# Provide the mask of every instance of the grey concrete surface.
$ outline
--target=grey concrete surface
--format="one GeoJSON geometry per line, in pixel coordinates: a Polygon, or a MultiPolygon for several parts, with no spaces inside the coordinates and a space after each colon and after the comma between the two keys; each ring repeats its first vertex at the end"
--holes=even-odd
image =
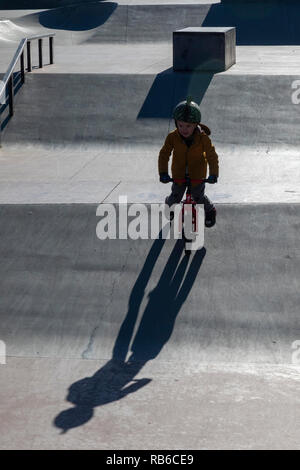
{"type": "Polygon", "coordinates": [[[293,76],[232,74],[201,75],[201,82],[198,75],[174,73],[170,69],[157,75],[141,73],[146,61],[140,69],[136,66],[134,73],[114,74],[56,73],[52,66],[28,76],[26,85],[17,95],[18,111],[4,132],[4,145],[0,151],[1,165],[0,201],[4,203],[39,202],[81,202],[100,202],[106,197],[112,202],[117,202],[119,194],[129,194],[132,202],[159,202],[168,190],[157,183],[157,157],[168,131],[175,127],[170,117],[175,104],[190,93],[201,103],[203,120],[212,130],[212,140],[220,157],[221,176],[218,185],[207,189],[212,198],[218,202],[300,202],[299,140],[298,135],[299,119],[298,106],[291,101],[293,76]],[[133,184],[138,173],[140,182],[133,184]],[[60,98],[64,89],[64,100],[60,98]],[[164,98],[163,107],[161,101],[162,94],[164,98]]]}
{"type": "Polygon", "coordinates": [[[1,423],[5,431],[1,438],[1,449],[77,449],[84,450],[173,449],[177,450],[210,449],[240,449],[244,450],[267,449],[299,449],[299,417],[297,413],[299,406],[299,368],[295,366],[254,365],[199,364],[148,362],[139,372],[121,364],[112,364],[104,360],[63,359],[55,358],[9,358],[6,369],[0,368],[1,379],[5,380],[6,387],[0,390],[1,423]],[[74,391],[90,385],[101,393],[88,406],[83,394],[74,399],[74,391]],[[126,383],[127,395],[118,400],[120,389],[126,383]],[[111,389],[116,400],[107,400],[107,389],[111,389]],[[111,376],[117,377],[117,381],[112,382],[111,376]],[[80,405],[80,396],[85,405],[80,405]],[[69,425],[67,432],[61,432],[69,425]]]}
{"type": "Polygon", "coordinates": [[[299,449],[299,317],[299,182],[299,107],[292,102],[293,84],[299,77],[299,30],[296,24],[300,6],[274,2],[271,10],[252,4],[200,1],[131,1],[89,3],[71,8],[44,10],[41,3],[30,2],[32,10],[0,11],[9,21],[0,22],[0,72],[4,71],[20,34],[50,30],[57,32],[56,64],[26,75],[27,83],[17,93],[15,117],[5,126],[0,157],[0,338],[7,346],[6,365],[0,363],[0,449],[299,449]],[[120,195],[128,195],[128,202],[160,203],[170,188],[157,182],[157,154],[168,131],[174,127],[170,115],[174,104],[191,92],[202,106],[203,122],[209,125],[220,159],[220,181],[206,189],[218,208],[217,226],[205,232],[205,248],[186,259],[181,242],[152,240],[99,240],[96,236],[96,209],[100,203],[117,203],[120,195]],[[192,20],[205,26],[236,26],[238,31],[237,64],[225,73],[210,75],[172,73],[171,29],[193,26],[192,20]]]}
{"type": "Polygon", "coordinates": [[[96,236],[96,205],[23,205],[1,205],[1,337],[7,344],[7,364],[0,367],[2,387],[0,404],[2,433],[1,448],[173,448],[298,448],[299,419],[298,412],[299,365],[292,364],[292,344],[300,336],[299,307],[299,205],[218,205],[218,228],[206,231],[205,248],[188,259],[183,255],[181,241],[165,240],[99,240],[96,236]]]}
{"type": "MultiPolygon", "coordinates": [[[[47,148],[32,144],[24,148],[3,148],[0,152],[1,171],[0,178],[0,204],[43,203],[99,203],[103,201],[114,203],[118,203],[120,195],[127,194],[129,202],[156,203],[163,201],[170,190],[169,186],[158,183],[157,158],[160,146],[131,145],[117,146],[98,145],[92,146],[76,145],[55,146],[47,148]]],[[[217,145],[216,149],[220,156],[220,177],[217,185],[207,185],[206,192],[215,202],[222,203],[291,203],[300,202],[300,183],[299,152],[298,148],[282,146],[271,148],[267,145],[252,149],[247,146],[217,145]],[[284,166],[282,163],[283,154],[285,158],[284,166]]]]}
{"type": "MultiPolygon", "coordinates": [[[[11,28],[20,27],[31,32],[47,31],[56,32],[56,41],[60,44],[68,44],[110,42],[151,42],[172,41],[172,32],[174,28],[179,29],[186,26],[192,25],[196,26],[205,19],[212,3],[200,3],[175,4],[163,3],[148,5],[143,2],[138,4],[111,2],[94,2],[85,4],[40,11],[32,13],[23,12],[23,15],[13,15],[11,28]]],[[[9,10],[5,15],[9,20],[9,10]]]]}
{"type": "Polygon", "coordinates": [[[299,107],[292,102],[293,89],[292,84],[298,78],[292,75],[246,75],[232,74],[225,75],[176,73],[169,69],[157,73],[109,74],[68,73],[48,74],[46,67],[42,73],[28,75],[26,86],[22,88],[17,98],[19,111],[4,132],[4,142],[12,144],[29,142],[44,143],[50,145],[68,143],[78,144],[83,143],[114,145],[162,145],[169,129],[173,128],[172,111],[177,103],[189,94],[201,105],[203,122],[213,130],[212,138],[215,143],[250,146],[255,150],[261,145],[273,147],[280,146],[295,147],[299,146],[299,135],[296,131],[300,124],[299,107]]]}
{"type": "Polygon", "coordinates": [[[182,254],[183,241],[165,240],[99,240],[96,235],[96,226],[100,219],[96,214],[97,204],[57,205],[1,205],[1,338],[6,342],[9,356],[108,359],[114,349],[114,359],[126,360],[136,321],[141,321],[139,329],[135,331],[135,343],[131,347],[135,360],[190,361],[209,363],[224,362],[291,364],[291,344],[300,334],[299,303],[299,204],[247,205],[218,205],[218,228],[205,231],[205,249],[198,252],[188,260],[182,254]]]}
{"type": "MultiPolygon", "coordinates": [[[[75,47],[71,45],[55,45],[55,65],[41,70],[35,68],[34,73],[60,74],[71,73],[96,73],[102,74],[113,73],[123,74],[136,73],[149,73],[158,74],[172,67],[172,44],[165,42],[152,44],[148,43],[132,44],[92,44],[86,45],[80,44],[75,47]],[[139,61],[135,60],[138,53],[139,61]]],[[[300,75],[300,46],[263,46],[259,47],[253,46],[237,46],[236,51],[236,64],[226,71],[226,75],[280,75],[285,76],[300,75]]],[[[16,44],[10,44],[1,50],[0,63],[0,74],[5,72],[16,49],[16,44]]],[[[32,49],[34,66],[38,66],[37,45],[32,49]]],[[[48,50],[44,44],[45,64],[49,63],[48,50]]]]}

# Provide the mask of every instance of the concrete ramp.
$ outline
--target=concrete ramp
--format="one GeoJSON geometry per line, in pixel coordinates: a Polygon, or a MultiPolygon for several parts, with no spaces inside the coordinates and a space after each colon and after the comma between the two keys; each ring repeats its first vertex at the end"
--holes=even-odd
{"type": "Polygon", "coordinates": [[[297,412],[300,367],[293,363],[300,334],[298,283],[300,273],[298,236],[299,205],[218,205],[218,228],[206,232],[205,247],[188,258],[184,256],[182,242],[171,240],[99,240],[96,236],[96,205],[39,205],[1,206],[1,337],[7,346],[7,364],[0,367],[2,420],[7,432],[1,438],[1,448],[86,448],[117,449],[240,448],[297,448],[299,428],[297,412]]]}
{"type": "Polygon", "coordinates": [[[13,20],[23,27],[33,27],[37,30],[55,31],[57,37],[56,42],[60,44],[66,44],[114,42],[151,42],[172,41],[172,30],[192,25],[197,26],[203,22],[210,9],[211,3],[207,2],[189,2],[185,4],[173,2],[160,2],[146,5],[142,2],[122,2],[107,1],[103,2],[91,2],[40,11],[28,14],[24,12],[13,20]]]}
{"type": "Polygon", "coordinates": [[[232,144],[246,145],[257,148],[261,145],[268,145],[272,147],[287,144],[291,147],[299,146],[300,138],[297,130],[300,124],[298,108],[292,101],[294,76],[286,75],[248,75],[175,73],[170,68],[157,74],[127,73],[123,74],[87,73],[63,73],[63,66],[57,75],[55,66],[47,73],[39,73],[28,76],[27,85],[20,92],[17,98],[18,112],[5,131],[4,137],[7,144],[17,143],[72,144],[91,144],[120,146],[125,145],[161,145],[169,129],[173,129],[172,111],[177,103],[190,94],[201,106],[203,122],[213,130],[213,140],[221,145],[232,144]],[[227,119],[224,124],[224,113],[227,119]]]}
{"type": "MultiPolygon", "coordinates": [[[[69,44],[109,42],[151,42],[172,41],[172,32],[177,29],[196,26],[236,26],[238,45],[300,45],[300,37],[298,21],[300,13],[300,5],[296,2],[271,1],[255,2],[221,2],[205,0],[199,1],[191,0],[187,2],[166,0],[152,1],[146,4],[142,1],[124,1],[77,2],[72,5],[67,5],[48,9],[29,14],[24,11],[17,18],[13,12],[16,24],[25,28],[33,27],[37,30],[55,31],[57,35],[57,41],[61,44],[69,44]]],[[[9,10],[7,14],[9,19],[9,10]]]]}
{"type": "Polygon", "coordinates": [[[2,24],[0,71],[4,71],[11,58],[11,48],[23,31],[56,32],[55,65],[26,74],[26,85],[17,90],[14,119],[8,120],[2,111],[3,145],[0,150],[0,379],[1,449],[299,449],[299,390],[300,338],[299,297],[300,261],[299,238],[300,195],[298,78],[300,73],[299,60],[298,3],[276,2],[261,3],[163,0],[145,2],[141,0],[61,3],[31,0],[26,5],[33,10],[21,11],[21,2],[14,2],[15,10],[3,10],[7,17],[2,24]],[[129,203],[143,203],[150,214],[150,204],[162,203],[171,188],[158,182],[157,156],[167,134],[175,126],[171,118],[173,106],[190,94],[201,106],[203,123],[209,125],[220,161],[220,177],[217,185],[207,185],[206,192],[217,206],[217,226],[205,230],[205,247],[186,258],[181,239],[97,239],[98,206],[116,210],[114,222],[119,226],[118,197],[126,194],[129,203]],[[238,27],[237,64],[224,74],[174,73],[172,67],[172,30],[200,24],[238,27]]]}
{"type": "Polygon", "coordinates": [[[96,235],[96,228],[100,218],[96,216],[97,205],[1,205],[1,337],[7,344],[9,357],[48,357],[126,360],[132,354],[136,360],[145,362],[150,360],[183,362],[291,364],[292,342],[300,337],[300,320],[298,312],[300,267],[298,235],[300,205],[219,205],[218,229],[205,231],[205,248],[193,254],[190,259],[184,256],[182,240],[99,240],[96,235]]]}
{"type": "Polygon", "coordinates": [[[16,24],[12,21],[7,19],[1,19],[0,17],[0,41],[8,42],[12,42],[19,41],[25,37],[30,35],[32,33],[30,29],[20,26],[16,24]]]}

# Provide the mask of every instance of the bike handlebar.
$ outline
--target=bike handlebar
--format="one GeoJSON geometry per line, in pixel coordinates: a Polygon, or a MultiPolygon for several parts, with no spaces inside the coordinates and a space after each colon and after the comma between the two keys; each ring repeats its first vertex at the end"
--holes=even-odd
{"type": "Polygon", "coordinates": [[[175,178],[171,178],[170,177],[169,182],[176,182],[185,183],[194,182],[192,181],[199,183],[199,184],[204,183],[210,183],[209,179],[201,179],[185,178],[181,179],[175,178]]]}

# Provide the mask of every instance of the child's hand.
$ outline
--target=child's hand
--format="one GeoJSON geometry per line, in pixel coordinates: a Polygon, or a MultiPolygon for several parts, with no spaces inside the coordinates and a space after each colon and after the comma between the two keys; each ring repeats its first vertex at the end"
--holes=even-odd
{"type": "Polygon", "coordinates": [[[213,184],[217,183],[218,177],[214,175],[210,175],[208,178],[208,182],[209,184],[213,184]]]}
{"type": "Polygon", "coordinates": [[[160,182],[165,183],[169,183],[171,179],[168,173],[160,173],[160,182]]]}

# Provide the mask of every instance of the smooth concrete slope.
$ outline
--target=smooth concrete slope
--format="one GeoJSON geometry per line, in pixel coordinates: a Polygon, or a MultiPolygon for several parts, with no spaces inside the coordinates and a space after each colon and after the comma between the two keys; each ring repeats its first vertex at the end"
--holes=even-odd
{"type": "MultiPolygon", "coordinates": [[[[300,333],[299,302],[300,256],[299,245],[299,113],[291,98],[294,74],[248,74],[251,60],[243,73],[207,74],[173,74],[165,48],[155,65],[153,55],[135,66],[124,53],[127,70],[115,62],[116,72],[71,69],[74,55],[69,58],[68,72],[63,72],[61,63],[26,76],[27,84],[17,93],[15,117],[4,128],[0,181],[0,336],[1,346],[6,345],[6,365],[0,364],[1,449],[299,449],[299,349],[300,333]],[[207,190],[217,204],[218,218],[216,228],[205,230],[205,248],[185,258],[181,240],[99,240],[96,235],[98,203],[116,203],[119,195],[127,194],[130,202],[161,202],[170,188],[157,182],[157,153],[168,131],[174,126],[170,116],[176,102],[191,93],[201,105],[203,121],[210,126],[220,159],[220,182],[207,190]]],[[[102,8],[102,24],[79,4],[71,10],[62,9],[21,16],[13,24],[35,31],[61,31],[57,41],[63,43],[122,41],[163,41],[166,48],[171,26],[165,19],[171,5],[152,5],[150,17],[155,26],[155,39],[151,38],[151,24],[136,28],[150,10],[139,1],[121,2],[112,12],[113,2],[96,2],[94,13],[102,8]],[[130,23],[122,15],[127,12],[130,23]]],[[[181,11],[175,19],[182,28],[196,11],[209,11],[204,19],[221,20],[225,7],[243,24],[241,4],[213,4],[206,2],[181,11]]],[[[275,41],[276,20],[262,31],[253,19],[262,10],[257,6],[250,28],[238,40],[253,44],[253,23],[257,25],[257,42],[275,41]]],[[[298,40],[292,25],[288,36],[285,21],[283,45],[298,40]]],[[[285,13],[284,4],[274,3],[269,19],[285,13]]],[[[81,45],[91,56],[86,61],[87,69],[95,51],[81,45]]],[[[61,58],[68,48],[62,45],[61,58]]],[[[141,44],[139,55],[146,54],[141,44]]]]}
{"type": "Polygon", "coordinates": [[[183,255],[181,241],[165,240],[99,240],[96,236],[96,205],[9,205],[0,207],[1,252],[1,338],[7,345],[7,364],[0,367],[1,385],[0,407],[2,432],[0,443],[1,449],[194,449],[209,448],[250,449],[299,448],[299,368],[296,348],[300,335],[299,306],[299,205],[218,205],[218,228],[206,231],[205,248],[188,258],[183,255]]]}
{"type": "MultiPolygon", "coordinates": [[[[256,48],[252,46],[238,46],[238,64],[222,75],[173,73],[172,68],[170,43],[134,44],[93,44],[77,46],[58,46],[56,64],[28,75],[26,85],[17,93],[15,118],[4,124],[0,199],[2,203],[39,202],[117,202],[119,194],[128,194],[131,201],[158,202],[162,200],[167,189],[157,184],[157,155],[167,134],[175,125],[170,117],[175,104],[190,94],[201,104],[203,120],[212,130],[212,139],[220,156],[220,180],[217,186],[208,188],[208,192],[216,202],[299,202],[300,173],[298,161],[299,133],[299,119],[298,106],[291,101],[297,91],[292,87],[299,74],[298,62],[299,52],[298,47],[277,46],[256,48]]],[[[47,12],[57,18],[64,9],[47,12]]],[[[186,5],[182,11],[188,12],[190,5],[186,5]]],[[[148,5],[152,13],[156,9],[148,5]]],[[[175,5],[161,5],[170,8],[175,5]]]]}
{"type": "Polygon", "coordinates": [[[12,23],[16,26],[29,31],[51,31],[56,33],[56,43],[61,44],[96,43],[105,42],[142,42],[172,41],[172,30],[191,25],[198,25],[203,22],[212,4],[195,3],[179,4],[133,4],[113,2],[92,2],[86,4],[76,5],[31,13],[12,19],[12,23]]]}
{"type": "Polygon", "coordinates": [[[97,224],[101,219],[96,213],[97,205],[1,205],[1,339],[6,342],[8,356],[107,359],[113,358],[123,361],[132,355],[131,360],[146,362],[153,359],[160,361],[291,364],[292,342],[300,338],[299,295],[300,264],[299,259],[299,205],[219,205],[218,228],[205,231],[205,247],[188,258],[183,255],[182,240],[140,240],[98,239],[96,233],[97,224]]]}
{"type": "MultiPolygon", "coordinates": [[[[90,2],[30,13],[23,12],[20,16],[13,13],[11,19],[13,23],[12,28],[23,28],[29,32],[54,31],[57,35],[57,43],[62,44],[95,43],[104,42],[143,42],[172,41],[172,32],[177,29],[195,26],[235,26],[237,31],[237,45],[291,45],[300,44],[300,35],[298,25],[298,20],[300,13],[300,5],[295,2],[280,2],[274,0],[270,2],[220,2],[203,1],[173,2],[130,2],[126,1],[118,2],[109,1],[101,2],[90,2]]],[[[1,31],[0,22],[0,37],[5,38],[5,31],[1,31]]],[[[9,10],[6,17],[10,19],[9,10]]]]}
{"type": "Polygon", "coordinates": [[[6,125],[3,135],[3,146],[1,150],[0,201],[4,203],[117,202],[120,195],[127,194],[130,202],[161,202],[170,188],[158,183],[157,157],[168,131],[175,127],[170,117],[175,104],[190,94],[201,104],[203,120],[212,130],[212,139],[220,158],[220,177],[218,185],[207,187],[208,194],[217,202],[300,202],[299,132],[299,109],[291,100],[293,76],[280,76],[220,74],[213,77],[207,74],[179,74],[168,70],[157,75],[131,74],[36,74],[28,75],[26,85],[18,92],[16,116],[6,125]]]}
{"type": "Polygon", "coordinates": [[[260,145],[296,147],[300,143],[298,130],[300,123],[298,106],[292,102],[294,76],[218,74],[214,75],[206,73],[175,73],[170,69],[157,74],[62,74],[48,73],[46,68],[45,73],[28,75],[26,86],[22,88],[17,97],[17,112],[4,131],[4,144],[41,143],[52,145],[66,143],[71,145],[82,144],[115,145],[162,144],[169,129],[175,127],[171,117],[175,105],[190,94],[200,104],[202,112],[202,121],[213,130],[212,139],[222,145],[244,145],[255,149],[260,145]]]}

